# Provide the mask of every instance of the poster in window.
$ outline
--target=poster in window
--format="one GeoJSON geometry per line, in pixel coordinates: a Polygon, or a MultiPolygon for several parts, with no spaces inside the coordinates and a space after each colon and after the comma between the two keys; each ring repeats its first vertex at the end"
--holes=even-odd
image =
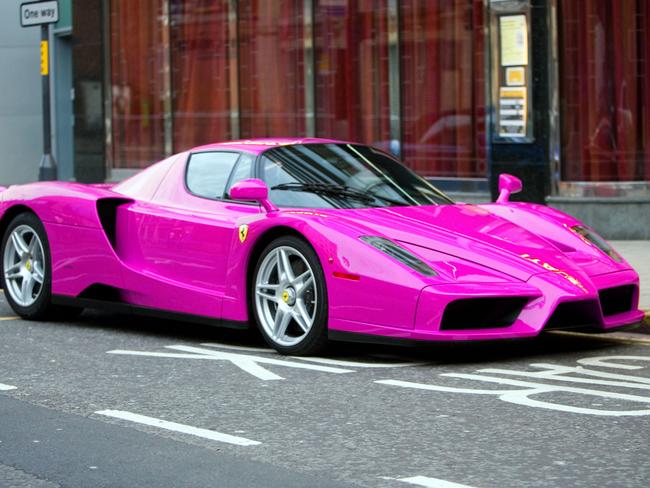
{"type": "Polygon", "coordinates": [[[503,15],[499,17],[500,49],[500,56],[501,66],[524,66],[528,65],[528,28],[526,15],[520,14],[516,15],[503,15]]]}
{"type": "Polygon", "coordinates": [[[507,86],[525,86],[525,67],[509,67],[505,71],[506,75],[505,77],[507,86]]]}
{"type": "Polygon", "coordinates": [[[499,115],[498,134],[500,137],[525,138],[527,133],[527,91],[526,87],[500,87],[499,92],[499,115]]]}

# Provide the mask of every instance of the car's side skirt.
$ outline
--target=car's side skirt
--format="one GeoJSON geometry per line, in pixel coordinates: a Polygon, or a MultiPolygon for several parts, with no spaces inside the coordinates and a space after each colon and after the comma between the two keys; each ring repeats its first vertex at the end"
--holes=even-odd
{"type": "Polygon", "coordinates": [[[154,308],[144,307],[121,302],[101,300],[60,295],[53,295],[51,300],[53,305],[59,305],[103,310],[115,313],[119,313],[139,315],[171,320],[190,322],[205,325],[237,329],[243,330],[249,328],[249,323],[245,321],[236,321],[198,315],[175,312],[154,308]]]}

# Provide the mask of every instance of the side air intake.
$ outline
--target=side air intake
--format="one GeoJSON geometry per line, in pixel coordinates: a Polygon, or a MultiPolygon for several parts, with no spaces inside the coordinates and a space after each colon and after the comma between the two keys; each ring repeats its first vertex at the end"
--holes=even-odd
{"type": "Polygon", "coordinates": [[[124,198],[100,198],[96,203],[98,216],[103,229],[111,245],[115,248],[116,242],[116,226],[117,208],[124,204],[133,202],[132,200],[124,198]]]}

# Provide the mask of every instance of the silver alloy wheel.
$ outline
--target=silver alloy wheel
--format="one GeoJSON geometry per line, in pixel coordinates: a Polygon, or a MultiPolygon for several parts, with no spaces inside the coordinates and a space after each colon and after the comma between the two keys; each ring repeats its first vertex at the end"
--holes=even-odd
{"type": "Polygon", "coordinates": [[[255,278],[255,304],[257,315],[265,333],[277,344],[281,346],[293,346],[301,342],[313,327],[317,306],[317,290],[313,271],[306,259],[297,249],[289,246],[279,246],[271,251],[263,260],[255,278]]]}
{"type": "Polygon", "coordinates": [[[23,307],[28,307],[34,304],[42,291],[44,279],[44,255],[42,243],[36,232],[32,227],[23,224],[18,226],[12,231],[6,244],[3,259],[4,280],[5,286],[11,297],[17,304],[23,307]]]}

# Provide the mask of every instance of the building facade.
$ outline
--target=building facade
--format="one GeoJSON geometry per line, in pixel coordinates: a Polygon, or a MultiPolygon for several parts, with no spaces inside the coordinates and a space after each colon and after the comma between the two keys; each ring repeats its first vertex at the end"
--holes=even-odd
{"type": "Polygon", "coordinates": [[[330,137],[369,143],[398,155],[407,165],[464,201],[484,201],[494,197],[499,172],[515,173],[524,180],[524,192],[519,198],[557,206],[585,219],[609,237],[650,237],[650,0],[71,0],[73,24],[67,41],[72,60],[70,67],[74,114],[71,173],[62,177],[82,181],[118,180],[174,152],[207,142],[254,137],[301,136],[330,137]]]}

